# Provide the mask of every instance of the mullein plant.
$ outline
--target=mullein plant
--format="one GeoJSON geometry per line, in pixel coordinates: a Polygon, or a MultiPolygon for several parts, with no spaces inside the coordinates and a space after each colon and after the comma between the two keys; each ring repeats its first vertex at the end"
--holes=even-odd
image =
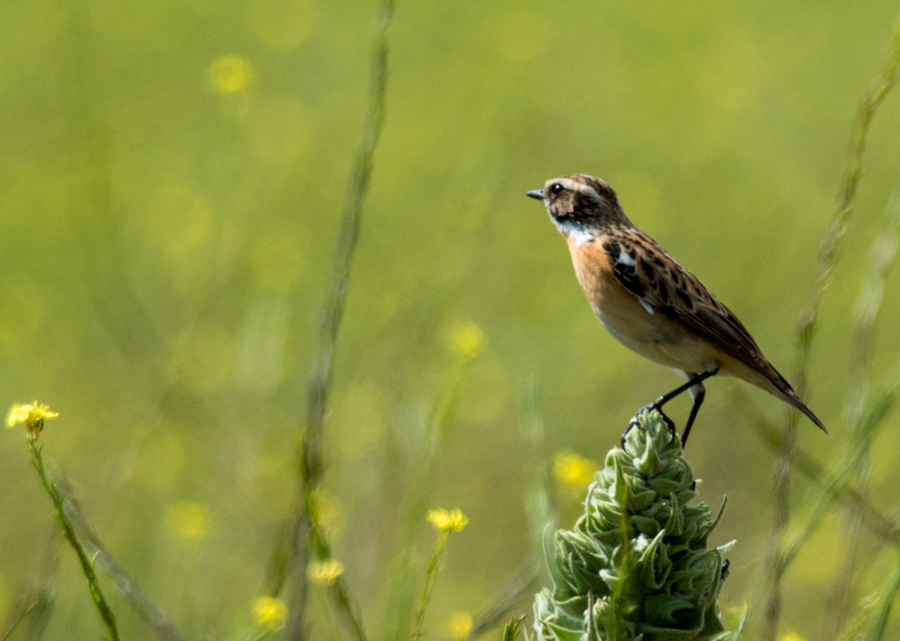
{"type": "Polygon", "coordinates": [[[553,586],[537,594],[534,606],[534,629],[536,641],[711,641],[737,638],[726,631],[720,617],[717,597],[727,566],[721,557],[731,545],[709,549],[708,538],[721,516],[725,504],[716,516],[706,504],[689,505],[698,495],[692,470],[684,455],[680,442],[661,413],[652,411],[640,413],[621,446],[610,450],[603,466],[588,489],[584,513],[571,530],[546,530],[544,546],[553,586]]]}

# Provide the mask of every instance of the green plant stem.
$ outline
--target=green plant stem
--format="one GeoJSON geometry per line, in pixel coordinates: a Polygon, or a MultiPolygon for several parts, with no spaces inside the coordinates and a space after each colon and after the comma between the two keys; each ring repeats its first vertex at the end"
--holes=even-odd
{"type": "Polygon", "coordinates": [[[505,615],[519,600],[527,592],[533,589],[544,568],[536,562],[527,562],[514,574],[497,596],[491,606],[482,614],[476,617],[469,635],[470,640],[476,639],[499,625],[505,615]]]}
{"type": "MultiPolygon", "coordinates": [[[[895,23],[888,56],[875,82],[864,98],[857,112],[849,145],[843,183],[829,226],[823,237],[809,291],[807,303],[801,315],[797,330],[795,373],[795,388],[800,398],[807,398],[809,359],[822,299],[833,266],[838,245],[845,232],[854,207],[861,171],[863,155],[870,124],[877,110],[894,84],[900,59],[900,21],[895,23]]],[[[790,467],[796,438],[797,412],[790,410],[786,415],[779,456],[773,476],[773,491],[775,502],[773,525],[767,552],[766,569],[766,583],[768,587],[761,641],[776,641],[781,612],[781,573],[776,570],[782,565],[781,554],[782,541],[789,519],[790,467]]]]}
{"type": "MultiPolygon", "coordinates": [[[[873,430],[866,429],[865,418],[868,401],[870,368],[875,346],[875,327],[881,307],[885,283],[896,257],[900,227],[900,186],[894,192],[886,209],[884,229],[876,237],[869,253],[870,267],[862,282],[854,313],[852,364],[845,407],[846,421],[852,429],[853,457],[845,457],[844,466],[857,488],[864,488],[869,472],[869,452],[873,430]]],[[[845,627],[851,606],[852,578],[854,574],[859,551],[860,518],[855,512],[847,515],[845,542],[841,547],[845,552],[843,569],[833,584],[826,620],[825,637],[834,637],[845,627]]]]}
{"type": "Polygon", "coordinates": [[[37,445],[37,432],[29,435],[27,439],[32,458],[32,462],[41,480],[45,490],[53,502],[56,520],[60,523],[64,536],[76,553],[87,581],[89,592],[97,610],[113,641],[119,641],[120,638],[116,627],[115,618],[104,597],[94,570],[93,562],[88,557],[75,532],[74,527],[65,510],[63,497],[46,473],[40,449],[37,445]]]}
{"type": "MultiPolygon", "coordinates": [[[[851,375],[851,383],[846,404],[847,421],[853,428],[853,439],[849,448],[845,448],[843,460],[836,470],[820,481],[819,493],[804,529],[783,547],[778,573],[782,574],[798,555],[800,550],[818,528],[836,497],[853,482],[858,490],[863,483],[860,467],[867,456],[869,446],[884,415],[885,390],[871,397],[868,393],[869,365],[874,345],[874,326],[880,309],[885,280],[894,262],[900,228],[900,188],[894,194],[886,211],[885,229],[874,241],[871,256],[871,268],[864,281],[856,307],[854,329],[854,359],[856,364],[851,375]]],[[[843,581],[836,586],[833,608],[829,608],[831,621],[830,631],[825,637],[834,637],[845,625],[848,578],[853,572],[845,567],[843,581]],[[834,611],[844,609],[844,615],[834,611]]],[[[863,516],[855,511],[849,532],[858,531],[863,516]]],[[[894,376],[897,382],[884,388],[888,392],[900,382],[900,360],[894,376]]],[[[850,534],[850,543],[856,537],[850,534]]]]}
{"type": "Polygon", "coordinates": [[[880,606],[874,617],[868,633],[866,637],[866,641],[880,641],[883,639],[890,613],[895,599],[900,588],[900,566],[899,564],[885,589],[880,601],[880,606]]]}
{"type": "Polygon", "coordinates": [[[72,523],[78,535],[83,542],[95,565],[109,576],[115,589],[154,630],[160,638],[169,641],[185,641],[184,637],[178,630],[168,615],[147,598],[136,582],[125,570],[99,538],[81,509],[71,489],[70,484],[61,471],[57,469],[52,471],[54,485],[62,498],[65,513],[72,523]]]}
{"type": "MultiPolygon", "coordinates": [[[[374,153],[381,131],[385,113],[384,102],[387,78],[387,36],[393,12],[394,0],[383,0],[378,10],[377,29],[372,52],[370,71],[369,103],[361,140],[355,158],[346,193],[341,224],[333,261],[330,281],[324,303],[320,329],[320,340],[307,389],[307,414],[298,466],[303,500],[298,511],[294,530],[297,535],[292,564],[294,579],[288,634],[291,639],[303,639],[309,588],[306,574],[310,555],[310,541],[316,540],[321,550],[325,536],[309,507],[315,500],[314,495],[320,484],[323,473],[322,433],[328,407],[337,338],[343,317],[350,280],[350,270],[358,239],[363,202],[367,193],[373,168],[374,153]]],[[[360,641],[366,638],[362,624],[343,583],[337,584],[343,587],[331,592],[336,596],[335,603],[353,623],[354,631],[360,641]]]]}
{"type": "Polygon", "coordinates": [[[439,569],[439,565],[440,558],[446,546],[449,536],[449,532],[441,532],[438,539],[435,544],[431,557],[425,569],[425,579],[415,622],[412,628],[410,639],[414,641],[423,636],[422,629],[424,622],[425,614],[436,580],[439,569]]]}
{"type": "Polygon", "coordinates": [[[548,488],[547,457],[544,450],[545,429],[539,406],[539,387],[536,377],[532,376],[525,381],[520,394],[521,399],[520,438],[523,445],[526,463],[526,468],[529,472],[529,481],[524,500],[535,558],[540,558],[543,552],[543,532],[548,523],[557,521],[556,516],[551,507],[548,488]]]}
{"type": "Polygon", "coordinates": [[[415,573],[412,558],[433,493],[435,463],[439,457],[443,443],[453,425],[460,396],[476,356],[459,354],[447,372],[445,380],[433,398],[422,433],[424,437],[411,460],[408,487],[401,509],[400,533],[396,537],[390,575],[387,604],[387,618],[383,638],[388,641],[406,636],[410,629],[415,597],[415,573]]]}
{"type": "Polygon", "coordinates": [[[55,584],[59,570],[58,541],[60,532],[54,524],[52,533],[47,542],[43,562],[37,577],[24,585],[18,586],[15,598],[8,608],[0,627],[0,641],[7,641],[12,635],[19,625],[29,619],[29,630],[23,633],[24,637],[32,639],[40,638],[51,614],[55,591],[55,584]]]}
{"type": "MultiPolygon", "coordinates": [[[[804,450],[798,447],[793,452],[792,464],[795,469],[827,491],[835,499],[842,499],[848,507],[859,513],[865,525],[884,541],[900,546],[900,525],[883,514],[869,502],[866,496],[853,487],[836,481],[833,475],[828,473],[817,461],[804,450]]],[[[764,443],[774,451],[778,451],[781,442],[779,433],[775,427],[768,423],[766,419],[758,414],[749,424],[764,443]]],[[[809,525],[796,539],[808,539],[815,530],[811,527],[813,519],[817,519],[816,524],[820,523],[823,515],[818,503],[812,514],[809,525]]],[[[786,547],[785,555],[794,554],[800,549],[795,545],[786,547]]],[[[753,406],[745,402],[745,410],[749,413],[753,413],[753,406]]],[[[781,565],[776,571],[784,571],[781,565]]]]}

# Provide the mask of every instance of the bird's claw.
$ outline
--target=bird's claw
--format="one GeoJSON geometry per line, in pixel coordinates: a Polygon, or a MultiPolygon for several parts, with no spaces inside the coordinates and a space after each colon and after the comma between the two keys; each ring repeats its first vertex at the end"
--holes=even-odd
{"type": "Polygon", "coordinates": [[[653,411],[657,411],[663,419],[666,425],[672,433],[673,438],[679,439],[675,424],[662,410],[655,402],[639,409],[635,415],[630,419],[625,431],[621,435],[620,443],[621,449],[625,450],[625,444],[627,436],[633,428],[640,427],[639,422],[639,416],[646,412],[653,411]]]}

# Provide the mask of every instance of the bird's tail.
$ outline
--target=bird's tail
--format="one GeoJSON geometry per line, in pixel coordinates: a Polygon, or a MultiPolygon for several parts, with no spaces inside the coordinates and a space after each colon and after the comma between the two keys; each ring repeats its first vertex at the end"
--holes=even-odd
{"type": "Polygon", "coordinates": [[[815,414],[799,397],[793,389],[789,382],[772,367],[775,377],[767,377],[769,382],[774,389],[769,390],[775,395],[797,408],[804,414],[826,434],[830,436],[830,433],[819,418],[815,414]]]}

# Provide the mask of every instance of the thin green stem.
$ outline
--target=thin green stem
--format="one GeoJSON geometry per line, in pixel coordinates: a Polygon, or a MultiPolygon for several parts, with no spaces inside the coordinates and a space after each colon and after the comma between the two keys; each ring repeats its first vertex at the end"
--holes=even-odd
{"type": "MultiPolygon", "coordinates": [[[[385,113],[384,103],[387,80],[387,36],[393,13],[394,0],[383,0],[378,10],[377,30],[372,51],[368,110],[346,192],[341,224],[334,256],[330,281],[324,303],[320,327],[320,339],[307,390],[307,414],[298,466],[303,500],[296,516],[295,531],[298,537],[293,546],[294,587],[288,631],[290,639],[303,639],[309,588],[306,572],[310,556],[310,542],[315,542],[319,551],[328,551],[324,535],[311,509],[323,474],[322,433],[328,408],[337,338],[342,321],[350,282],[350,271],[359,235],[363,203],[368,190],[374,163],[374,152],[380,136],[385,113]]],[[[359,613],[343,582],[337,582],[331,592],[335,604],[351,622],[358,641],[365,641],[366,637],[359,613]]]]}
{"type": "Polygon", "coordinates": [[[880,641],[883,639],[894,600],[900,590],[900,566],[899,564],[885,589],[880,601],[880,605],[874,617],[865,641],[880,641]]]}
{"type": "MultiPolygon", "coordinates": [[[[833,475],[804,450],[798,447],[794,450],[792,462],[794,468],[808,478],[816,483],[835,500],[839,499],[859,514],[868,528],[885,542],[900,546],[900,525],[886,516],[870,503],[864,494],[848,484],[838,482],[833,475]]],[[[765,444],[776,452],[780,446],[780,433],[763,416],[758,413],[749,424],[765,444]]],[[[810,519],[810,524],[798,537],[808,539],[815,530],[811,526],[813,519],[817,519],[816,524],[821,523],[821,509],[817,503],[810,519]]],[[[793,545],[787,546],[785,554],[795,554],[800,549],[793,545]]],[[[747,413],[753,413],[754,409],[752,405],[745,402],[744,409],[747,413]]],[[[776,571],[783,572],[784,567],[779,567],[776,571]]]]}
{"type": "MultiPolygon", "coordinates": [[[[894,262],[900,228],[900,188],[894,194],[886,211],[885,228],[872,245],[871,267],[862,285],[854,316],[854,369],[846,403],[847,422],[853,427],[853,439],[839,467],[820,484],[818,495],[805,528],[784,546],[778,571],[781,575],[798,555],[800,550],[818,528],[837,496],[853,482],[858,489],[864,482],[860,469],[867,456],[869,446],[884,415],[884,392],[869,397],[869,365],[874,344],[874,326],[880,309],[885,280],[894,262]]],[[[836,585],[829,617],[830,623],[828,637],[833,637],[845,626],[850,572],[846,567],[842,580],[836,585]]],[[[858,530],[862,516],[855,511],[850,529],[850,543],[856,537],[852,533],[858,530]]],[[[896,387],[896,382],[886,389],[896,387]]]]}
{"type": "Polygon", "coordinates": [[[134,609],[139,616],[154,629],[159,637],[168,641],[184,641],[184,637],[175,626],[170,617],[147,597],[139,586],[101,541],[81,509],[67,480],[60,470],[53,470],[53,482],[63,500],[63,504],[66,516],[70,519],[78,535],[89,552],[94,564],[109,576],[115,589],[134,609]]]}
{"type": "MultiPolygon", "coordinates": [[[[870,367],[875,347],[875,327],[881,308],[886,280],[893,266],[897,251],[900,226],[900,187],[894,193],[886,209],[884,227],[873,242],[869,255],[869,269],[862,282],[853,315],[852,364],[845,406],[846,423],[852,428],[852,457],[845,457],[844,467],[859,489],[865,487],[869,468],[869,450],[872,438],[871,430],[866,429],[865,416],[869,398],[870,367]]],[[[845,552],[843,569],[833,584],[826,620],[825,636],[834,637],[845,627],[852,604],[852,581],[858,557],[860,518],[854,512],[847,516],[844,545],[840,546],[845,552]]]]}
{"type": "Polygon", "coordinates": [[[27,440],[32,457],[32,462],[41,480],[43,487],[53,502],[56,520],[60,523],[65,537],[76,553],[87,581],[89,592],[97,610],[113,641],[119,641],[119,637],[114,616],[104,597],[94,570],[93,560],[89,559],[82,545],[76,535],[74,527],[64,508],[64,499],[53,482],[46,473],[40,449],[36,443],[38,432],[29,433],[27,440]]]}
{"type": "MultiPolygon", "coordinates": [[[[812,343],[816,330],[821,303],[835,259],[838,245],[845,232],[855,204],[866,141],[872,119],[895,82],[900,59],[900,19],[894,27],[889,53],[879,75],[858,108],[847,153],[847,164],[842,185],[829,227],[823,236],[806,304],[799,321],[797,331],[795,374],[795,389],[801,398],[807,398],[809,363],[812,343]]],[[[797,412],[789,411],[786,415],[779,456],[773,476],[773,491],[775,502],[773,525],[767,552],[766,567],[767,594],[764,621],[761,637],[762,641],[776,641],[781,612],[781,573],[778,569],[782,564],[782,540],[789,521],[790,469],[796,438],[797,412]]]]}
{"type": "Polygon", "coordinates": [[[433,493],[435,463],[440,454],[443,443],[452,428],[463,387],[476,357],[476,353],[457,353],[442,385],[434,396],[422,433],[424,437],[412,458],[407,485],[408,489],[401,507],[401,522],[395,543],[388,591],[386,624],[383,638],[392,641],[407,635],[412,617],[415,600],[415,572],[412,557],[433,493]]]}
{"type": "Polygon", "coordinates": [[[535,562],[526,562],[507,582],[505,586],[496,597],[492,605],[482,614],[476,617],[468,638],[472,640],[476,639],[500,624],[505,614],[520,600],[523,595],[532,590],[543,571],[542,565],[535,562]]]}
{"type": "Polygon", "coordinates": [[[439,561],[449,538],[449,532],[445,532],[440,533],[433,549],[431,557],[425,569],[425,579],[415,622],[412,628],[410,639],[415,641],[423,635],[422,630],[427,606],[430,601],[431,596],[436,580],[439,569],[439,561]]]}

